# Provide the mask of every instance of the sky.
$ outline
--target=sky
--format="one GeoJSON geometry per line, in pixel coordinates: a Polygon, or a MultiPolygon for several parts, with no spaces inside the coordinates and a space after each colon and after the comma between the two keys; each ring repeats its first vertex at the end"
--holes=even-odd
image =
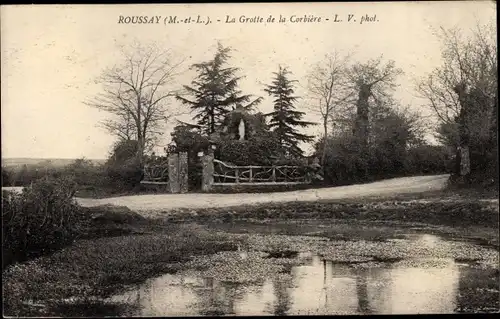
{"type": "MultiPolygon", "coordinates": [[[[270,82],[279,65],[287,66],[299,82],[298,95],[305,96],[306,77],[313,65],[323,60],[325,55],[336,50],[342,53],[355,52],[353,59],[360,62],[383,55],[384,60],[392,60],[406,73],[398,78],[399,86],[393,95],[403,104],[425,115],[431,114],[414,89],[414,81],[426,75],[441,63],[440,42],[432,33],[441,27],[448,28],[458,26],[466,33],[478,23],[496,19],[495,3],[491,1],[438,1],[440,2],[338,3],[198,4],[124,5],[29,5],[1,7],[1,112],[2,158],[22,157],[35,158],[82,158],[99,159],[107,157],[114,138],[97,125],[109,115],[86,105],[84,101],[101,92],[103,88],[94,82],[105,68],[119,64],[122,57],[117,47],[137,41],[146,44],[152,43],[170,49],[177,58],[184,60],[182,75],[177,78],[176,85],[190,84],[194,76],[188,66],[212,58],[218,41],[232,48],[231,65],[241,69],[240,74],[244,76],[239,84],[244,93],[265,97],[258,110],[265,112],[272,110],[272,103],[263,90],[263,85],[270,82]],[[210,17],[212,24],[163,24],[164,18],[175,15],[179,17],[210,17]],[[161,16],[159,24],[118,24],[120,16],[161,16]],[[275,23],[225,23],[227,15],[235,18],[261,16],[265,21],[270,14],[276,18],[275,23]],[[292,15],[321,17],[323,21],[304,23],[288,21],[292,15]],[[376,21],[360,24],[361,16],[375,17],[376,21]],[[355,21],[347,22],[347,14],[354,14],[355,21]],[[288,19],[285,23],[277,23],[279,15],[288,19]],[[333,22],[336,14],[342,22],[333,22]]],[[[299,104],[297,108],[306,112],[306,120],[319,121],[318,117],[299,104]]],[[[311,134],[318,134],[321,129],[317,126],[307,130],[311,134]]],[[[167,126],[165,137],[165,144],[170,140],[167,126]]],[[[172,108],[179,108],[178,102],[171,101],[172,108]]],[[[191,115],[179,118],[189,121],[191,115]]]]}

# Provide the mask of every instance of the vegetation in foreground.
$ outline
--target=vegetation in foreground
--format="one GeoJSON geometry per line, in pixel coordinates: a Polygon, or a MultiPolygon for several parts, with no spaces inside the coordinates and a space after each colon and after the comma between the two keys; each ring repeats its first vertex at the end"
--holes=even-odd
{"type": "MultiPolygon", "coordinates": [[[[228,210],[187,212],[182,213],[192,216],[191,221],[211,224],[206,227],[188,222],[187,218],[174,223],[172,219],[147,220],[131,212],[120,212],[123,208],[93,208],[94,229],[100,224],[101,231],[97,231],[54,253],[8,267],[3,273],[5,315],[78,316],[113,315],[128,311],[130,305],[111,303],[103,298],[120,292],[130,285],[139,284],[149,278],[166,273],[174,273],[183,269],[183,263],[191,261],[194,256],[213,254],[222,251],[236,251],[239,245],[245,245],[245,236],[238,236],[231,233],[260,233],[268,235],[301,235],[326,237],[335,240],[364,240],[377,241],[387,237],[397,237],[393,226],[420,227],[428,232],[482,240],[479,244],[498,247],[498,230],[491,221],[486,223],[483,217],[490,214],[498,219],[498,214],[483,208],[478,211],[476,204],[428,206],[418,212],[408,213],[409,208],[397,202],[371,201],[354,208],[354,204],[310,203],[296,203],[280,207],[276,206],[266,208],[247,208],[238,214],[228,210]],[[474,210],[479,218],[475,223],[466,217],[461,220],[470,222],[462,227],[431,226],[433,222],[440,223],[433,218],[439,213],[436,209],[443,209],[443,213],[464,216],[465,211],[474,210]],[[214,214],[235,214],[231,220],[213,219],[214,214]],[[382,220],[372,220],[366,207],[379,207],[374,213],[382,220]],[[426,217],[432,222],[416,223],[426,217]],[[326,219],[311,221],[312,216],[326,219]],[[332,217],[327,213],[331,208],[334,212],[332,217]],[[419,219],[415,218],[419,212],[423,217],[419,219]],[[119,227],[123,232],[116,232],[119,227]]],[[[271,247],[278,250],[287,248],[279,243],[271,247]]]]}
{"type": "MultiPolygon", "coordinates": [[[[236,244],[228,241],[224,236],[185,226],[175,226],[162,229],[149,234],[137,234],[81,240],[50,255],[8,267],[3,273],[4,301],[4,314],[11,316],[39,315],[46,316],[61,315],[61,311],[73,311],[63,315],[85,316],[84,309],[80,309],[80,313],[75,312],[79,308],[66,307],[69,298],[76,298],[76,303],[87,304],[95,297],[105,297],[118,292],[128,285],[142,282],[147,279],[161,273],[173,273],[180,269],[182,262],[187,261],[194,255],[215,253],[219,251],[229,251],[236,250],[236,244]],[[35,305],[43,302],[43,308],[35,305]]],[[[101,307],[118,307],[119,305],[106,304],[101,307]]]]}
{"type": "Polygon", "coordinates": [[[46,316],[61,315],[86,316],[89,304],[93,304],[93,315],[108,315],[123,305],[102,303],[91,298],[97,296],[102,297],[119,290],[126,285],[140,282],[159,273],[174,272],[179,268],[180,263],[197,254],[208,254],[236,249],[235,245],[222,236],[177,225],[167,226],[150,221],[124,207],[107,206],[84,209],[75,203],[74,196],[76,185],[72,180],[45,178],[34,183],[31,188],[25,188],[21,194],[2,191],[2,250],[4,313],[9,316],[46,316]],[[76,298],[82,307],[68,305],[68,298],[76,298]]]}
{"type": "Polygon", "coordinates": [[[228,222],[239,220],[264,220],[273,219],[277,220],[296,219],[332,219],[366,221],[391,221],[412,222],[439,225],[462,226],[498,227],[499,216],[498,211],[498,203],[494,204],[480,199],[473,199],[465,200],[455,199],[451,200],[429,199],[418,200],[401,197],[402,198],[389,200],[385,198],[358,200],[275,203],[225,208],[209,208],[201,210],[183,209],[168,211],[158,214],[157,218],[164,219],[170,222],[181,222],[194,221],[209,222],[213,221],[228,222]]]}
{"type": "MultiPolygon", "coordinates": [[[[387,198],[325,202],[297,202],[246,207],[171,211],[160,214],[154,219],[148,219],[124,207],[106,206],[87,208],[80,207],[73,202],[72,195],[74,189],[70,181],[46,179],[38,182],[21,194],[2,193],[3,209],[3,233],[4,263],[3,278],[5,315],[62,315],[69,316],[105,315],[116,313],[118,308],[127,305],[111,304],[96,300],[96,296],[102,298],[118,292],[128,285],[140,283],[147,279],[163,273],[175,272],[194,256],[238,249],[236,237],[195,226],[190,223],[217,224],[236,230],[238,221],[257,222],[262,225],[290,223],[275,227],[287,235],[320,235],[335,239],[361,239],[377,240],[391,223],[414,225],[419,224],[428,229],[432,225],[447,225],[453,233],[483,239],[483,243],[498,247],[498,204],[480,200],[477,196],[459,197],[438,193],[387,198]],[[311,219],[341,224],[361,224],[374,230],[368,232],[360,227],[344,232],[340,226],[318,233],[296,223],[311,219]],[[5,254],[9,252],[23,252],[22,256],[5,254]],[[85,312],[90,304],[94,310],[92,314],[85,312]]],[[[266,226],[259,231],[266,233],[266,226]]]]}

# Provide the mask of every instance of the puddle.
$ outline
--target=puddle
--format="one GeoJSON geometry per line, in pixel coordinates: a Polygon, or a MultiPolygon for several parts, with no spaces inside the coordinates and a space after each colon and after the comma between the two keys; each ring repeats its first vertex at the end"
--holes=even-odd
{"type": "MultiPolygon", "coordinates": [[[[285,249],[273,253],[261,251],[225,252],[216,255],[199,257],[191,262],[190,269],[174,275],[169,274],[149,280],[138,288],[112,297],[111,301],[128,303],[137,306],[137,311],[126,315],[139,316],[233,315],[297,315],[304,314],[325,315],[348,314],[415,314],[471,312],[499,312],[499,286],[498,252],[470,244],[444,240],[437,236],[408,234],[406,238],[382,243],[378,242],[318,241],[321,245],[298,251],[285,249]],[[394,254],[383,254],[390,249],[394,254]]],[[[294,236],[287,236],[292,243],[294,236]]]]}

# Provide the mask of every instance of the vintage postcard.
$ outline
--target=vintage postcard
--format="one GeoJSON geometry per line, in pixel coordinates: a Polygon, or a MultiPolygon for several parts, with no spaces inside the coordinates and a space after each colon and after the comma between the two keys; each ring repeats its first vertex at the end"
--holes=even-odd
{"type": "Polygon", "coordinates": [[[3,315],[7,317],[148,317],[195,316],[499,313],[498,90],[496,1],[411,1],[405,2],[367,2],[74,5],[10,5],[1,7],[2,242],[3,315]]]}

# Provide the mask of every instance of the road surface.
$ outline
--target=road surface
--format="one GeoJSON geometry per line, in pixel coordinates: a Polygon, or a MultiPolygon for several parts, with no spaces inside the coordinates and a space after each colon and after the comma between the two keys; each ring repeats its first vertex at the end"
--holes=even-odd
{"type": "Polygon", "coordinates": [[[227,207],[243,205],[251,205],[274,202],[308,201],[340,199],[373,196],[387,196],[422,192],[442,189],[446,184],[449,175],[435,175],[431,176],[423,176],[396,178],[365,184],[326,188],[273,193],[231,194],[205,194],[201,193],[137,195],[98,199],[84,198],[76,198],[82,206],[93,206],[109,204],[122,206],[126,206],[135,211],[158,211],[182,208],[204,208],[227,207]]]}

